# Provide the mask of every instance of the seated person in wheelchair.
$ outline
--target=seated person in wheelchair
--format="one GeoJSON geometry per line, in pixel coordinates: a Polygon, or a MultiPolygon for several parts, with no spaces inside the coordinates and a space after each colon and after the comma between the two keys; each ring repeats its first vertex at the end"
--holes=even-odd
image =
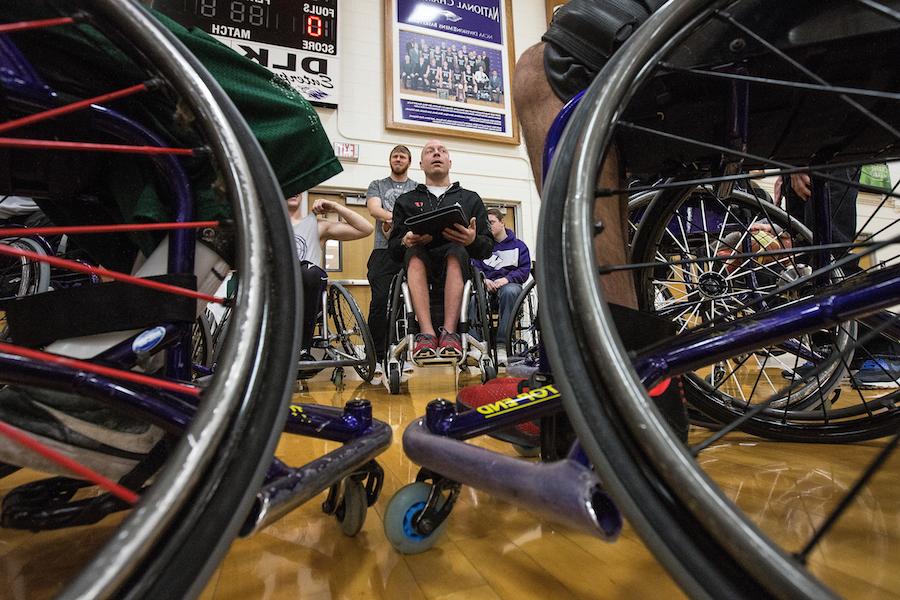
{"type": "Polygon", "coordinates": [[[473,260],[472,265],[485,276],[485,288],[489,295],[489,306],[499,309],[499,321],[496,340],[499,363],[505,362],[507,341],[504,337],[515,301],[522,292],[522,286],[529,277],[531,269],[531,258],[527,245],[516,237],[513,231],[505,226],[502,212],[498,209],[492,208],[487,211],[489,224],[495,243],[491,256],[484,260],[473,260]]]}
{"type": "Polygon", "coordinates": [[[429,140],[422,150],[420,165],[425,174],[426,182],[397,198],[393,213],[394,224],[388,243],[389,250],[395,259],[404,263],[412,303],[419,327],[413,350],[414,359],[439,357],[460,359],[462,352],[461,337],[457,331],[465,279],[470,273],[470,259],[487,259],[494,244],[490,235],[485,208],[478,194],[460,187],[459,182],[451,183],[449,174],[452,163],[447,148],[440,140],[429,140]],[[441,235],[433,239],[431,235],[419,235],[412,232],[406,222],[406,218],[455,204],[459,205],[468,219],[468,227],[457,224],[444,230],[441,235]],[[439,339],[433,325],[430,311],[429,284],[437,284],[444,281],[444,317],[439,339]]]}
{"type": "Polygon", "coordinates": [[[298,194],[287,199],[287,205],[294,236],[303,287],[304,300],[301,361],[314,361],[310,351],[317,318],[321,310],[322,292],[327,282],[327,275],[324,269],[324,245],[328,240],[349,241],[365,238],[373,233],[374,227],[367,219],[343,205],[323,199],[316,200],[309,214],[302,216],[300,210],[302,195],[298,194]],[[328,220],[319,216],[325,216],[333,212],[346,222],[328,220]]]}

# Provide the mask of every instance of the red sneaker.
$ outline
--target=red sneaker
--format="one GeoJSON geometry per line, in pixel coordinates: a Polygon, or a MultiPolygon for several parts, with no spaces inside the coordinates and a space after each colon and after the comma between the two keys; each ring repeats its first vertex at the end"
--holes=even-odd
{"type": "Polygon", "coordinates": [[[413,352],[413,356],[416,360],[429,358],[433,358],[437,354],[438,343],[434,335],[429,334],[419,333],[415,337],[413,352]]]}
{"type": "Polygon", "coordinates": [[[448,332],[446,330],[442,330],[440,335],[439,342],[438,355],[445,358],[458,358],[462,357],[462,342],[460,334],[448,332]]]}

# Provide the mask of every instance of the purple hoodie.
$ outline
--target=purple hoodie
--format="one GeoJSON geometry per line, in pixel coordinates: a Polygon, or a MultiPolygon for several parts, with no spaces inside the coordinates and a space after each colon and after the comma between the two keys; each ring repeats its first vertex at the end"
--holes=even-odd
{"type": "Polygon", "coordinates": [[[505,277],[512,283],[524,284],[530,274],[531,266],[530,253],[525,243],[518,239],[512,231],[506,228],[507,237],[501,242],[495,242],[491,256],[485,260],[472,260],[473,266],[482,271],[487,279],[494,280],[505,277]]]}

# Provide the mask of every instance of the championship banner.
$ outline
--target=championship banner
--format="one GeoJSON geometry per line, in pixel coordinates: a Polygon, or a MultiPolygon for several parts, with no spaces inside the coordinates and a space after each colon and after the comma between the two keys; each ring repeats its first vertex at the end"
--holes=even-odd
{"type": "Polygon", "coordinates": [[[515,119],[510,91],[511,75],[514,57],[509,0],[387,0],[385,18],[386,42],[386,127],[391,128],[515,144],[519,143],[518,125],[515,119]]]}

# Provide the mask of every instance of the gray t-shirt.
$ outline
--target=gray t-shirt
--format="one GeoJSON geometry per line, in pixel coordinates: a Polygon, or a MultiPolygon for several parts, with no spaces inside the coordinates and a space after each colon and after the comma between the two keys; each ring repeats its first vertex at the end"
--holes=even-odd
{"type": "MultiPolygon", "coordinates": [[[[381,198],[382,209],[392,212],[396,199],[402,194],[412,190],[417,186],[417,182],[409,178],[404,182],[397,182],[387,176],[386,178],[372,181],[369,186],[366,194],[367,198],[374,197],[381,198]]],[[[387,237],[384,233],[382,227],[383,221],[380,219],[376,219],[375,230],[374,249],[387,249],[387,237]]]]}
{"type": "Polygon", "coordinates": [[[323,260],[323,253],[319,236],[317,218],[315,214],[311,213],[298,222],[291,223],[292,225],[298,257],[301,261],[306,260],[324,269],[323,260]]]}

